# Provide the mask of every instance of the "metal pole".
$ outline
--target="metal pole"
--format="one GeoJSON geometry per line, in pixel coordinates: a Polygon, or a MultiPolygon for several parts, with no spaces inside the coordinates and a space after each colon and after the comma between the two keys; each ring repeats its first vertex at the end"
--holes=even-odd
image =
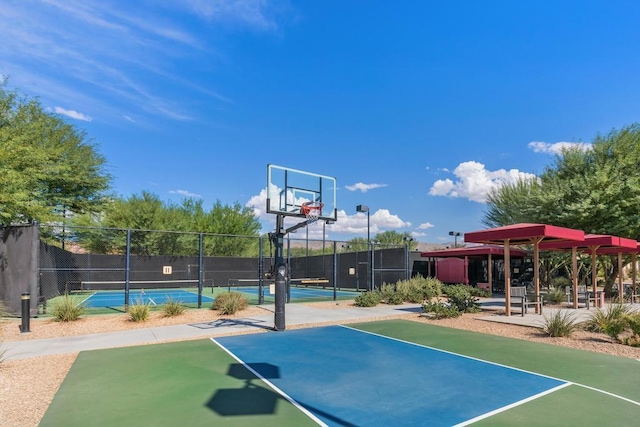
{"type": "Polygon", "coordinates": [[[200,308],[202,307],[202,301],[203,281],[204,277],[203,262],[203,235],[201,232],[199,235],[199,245],[198,276],[198,303],[197,307],[200,308]]]}
{"type": "Polygon", "coordinates": [[[124,303],[125,307],[125,311],[128,311],[130,292],[130,257],[131,235],[131,229],[127,229],[126,242],[125,280],[125,299],[124,303]]]}
{"type": "Polygon", "coordinates": [[[275,299],[274,322],[274,329],[277,331],[285,330],[286,326],[285,317],[286,292],[287,274],[287,266],[284,260],[283,252],[284,224],[284,216],[279,214],[276,221],[276,231],[274,235],[275,257],[275,272],[276,276],[275,281],[275,299]]]}
{"type": "Polygon", "coordinates": [[[20,329],[21,333],[26,333],[30,332],[30,293],[26,292],[21,294],[21,311],[22,321],[20,329]]]}
{"type": "Polygon", "coordinates": [[[371,250],[370,255],[371,260],[370,264],[371,286],[371,291],[375,291],[375,276],[374,278],[375,270],[375,264],[374,266],[375,260],[375,254],[374,256],[375,250],[375,243],[371,242],[370,252],[371,250]]]}
{"type": "Polygon", "coordinates": [[[333,297],[334,301],[337,300],[337,276],[338,271],[337,266],[337,243],[334,239],[333,246],[333,297]]]}
{"type": "Polygon", "coordinates": [[[263,239],[262,235],[259,239],[259,256],[258,273],[259,277],[258,281],[259,285],[259,291],[258,304],[261,305],[264,303],[264,267],[263,244],[263,239]]]}

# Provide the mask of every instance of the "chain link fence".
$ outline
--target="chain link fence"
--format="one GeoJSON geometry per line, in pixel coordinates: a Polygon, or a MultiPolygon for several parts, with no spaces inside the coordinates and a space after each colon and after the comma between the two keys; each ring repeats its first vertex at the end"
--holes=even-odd
{"type": "MultiPolygon", "coordinates": [[[[45,301],[60,295],[116,291],[124,292],[122,305],[128,305],[130,296],[156,290],[181,290],[198,295],[197,306],[209,301],[220,291],[237,290],[256,293],[255,303],[269,302],[274,250],[267,236],[248,236],[166,231],[40,225],[39,297],[45,301]]],[[[287,237],[284,250],[289,266],[290,288],[298,287],[359,292],[379,287],[384,283],[392,283],[409,277],[409,254],[406,245],[387,246],[372,243],[369,248],[353,248],[346,242],[315,239],[294,239],[287,237]]],[[[318,294],[318,298],[335,299],[335,293],[318,294]]]]}

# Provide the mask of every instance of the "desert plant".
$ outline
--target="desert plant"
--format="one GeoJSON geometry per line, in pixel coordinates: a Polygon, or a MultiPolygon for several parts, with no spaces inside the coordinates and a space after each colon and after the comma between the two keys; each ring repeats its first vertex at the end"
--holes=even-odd
{"type": "Polygon", "coordinates": [[[212,309],[219,311],[221,315],[232,315],[239,311],[244,310],[248,305],[248,300],[242,293],[234,291],[229,292],[217,295],[212,305],[212,309]]]}
{"type": "Polygon", "coordinates": [[[550,287],[563,289],[567,286],[571,286],[572,284],[572,280],[564,276],[559,276],[551,279],[550,287]]]}
{"type": "Polygon", "coordinates": [[[563,287],[556,286],[550,288],[548,293],[544,296],[544,300],[554,304],[558,304],[566,301],[566,295],[565,291],[563,287]]]}
{"type": "Polygon", "coordinates": [[[434,278],[426,278],[422,276],[417,276],[407,280],[402,280],[397,282],[395,288],[397,292],[401,294],[404,300],[413,303],[420,303],[431,300],[433,298],[441,295],[441,291],[442,283],[438,280],[434,278]]]}
{"type": "Polygon", "coordinates": [[[162,311],[165,317],[170,317],[177,316],[183,313],[186,309],[186,307],[182,301],[176,300],[169,298],[162,307],[162,311]]]}
{"type": "Polygon", "coordinates": [[[624,344],[636,347],[640,346],[640,313],[636,312],[634,313],[630,313],[625,316],[626,323],[630,330],[632,336],[624,338],[624,344]]]}
{"type": "Polygon", "coordinates": [[[140,300],[138,300],[128,307],[128,312],[130,320],[136,322],[143,322],[148,320],[150,313],[150,304],[144,302],[140,300]]]}
{"type": "Polygon", "coordinates": [[[385,300],[387,304],[392,305],[397,305],[402,304],[404,303],[404,299],[403,295],[397,292],[394,293],[389,295],[388,295],[386,299],[385,300]]]}
{"type": "Polygon", "coordinates": [[[64,322],[74,321],[79,319],[82,314],[84,314],[84,307],[77,304],[75,299],[69,295],[65,294],[57,300],[53,306],[52,311],[53,316],[57,321],[64,322]]]}
{"type": "Polygon", "coordinates": [[[602,309],[598,309],[593,313],[585,324],[585,328],[590,331],[606,333],[609,335],[608,331],[615,334],[611,337],[617,340],[617,336],[621,333],[624,328],[624,318],[630,313],[628,306],[623,304],[610,304],[606,310],[602,309]],[[622,324],[622,330],[619,329],[622,324]],[[618,329],[620,332],[615,333],[618,329]]]}
{"type": "Polygon", "coordinates": [[[542,330],[551,337],[568,337],[578,328],[578,324],[575,319],[575,313],[564,311],[559,311],[549,317],[544,316],[544,318],[542,330]]]}
{"type": "Polygon", "coordinates": [[[428,318],[437,319],[460,317],[462,313],[457,307],[443,302],[438,299],[437,301],[427,301],[422,305],[422,309],[424,313],[429,314],[428,318]]]}
{"type": "Polygon", "coordinates": [[[465,312],[472,313],[480,311],[480,306],[478,298],[472,295],[471,291],[469,286],[460,284],[456,285],[449,285],[443,288],[443,290],[447,297],[449,304],[457,308],[461,312],[465,312]]]}
{"type": "Polygon", "coordinates": [[[376,291],[367,291],[357,296],[354,301],[354,305],[361,307],[372,307],[378,305],[381,301],[381,296],[380,292],[376,291]]]}
{"type": "Polygon", "coordinates": [[[472,296],[485,298],[489,298],[493,295],[490,291],[483,289],[475,287],[470,287],[470,291],[472,296]]]}

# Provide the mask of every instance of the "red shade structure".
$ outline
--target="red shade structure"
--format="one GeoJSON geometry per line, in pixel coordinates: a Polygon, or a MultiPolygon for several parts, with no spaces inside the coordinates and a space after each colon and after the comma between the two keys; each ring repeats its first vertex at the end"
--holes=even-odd
{"type": "MultiPolygon", "coordinates": [[[[534,263],[534,281],[536,300],[539,301],[540,295],[539,268],[539,245],[543,240],[552,242],[567,241],[580,241],[584,240],[584,231],[544,224],[520,223],[510,225],[477,231],[464,234],[464,241],[468,242],[504,245],[505,279],[505,301],[506,315],[510,316],[511,305],[510,296],[511,281],[510,268],[510,255],[509,253],[511,245],[533,245],[534,263]]],[[[537,306],[536,313],[539,309],[537,306]]]]}
{"type": "Polygon", "coordinates": [[[636,278],[636,259],[637,255],[640,251],[640,242],[636,242],[637,245],[635,249],[627,248],[601,248],[596,251],[598,255],[618,255],[619,284],[619,291],[621,302],[623,297],[622,263],[622,254],[631,254],[632,270],[632,291],[631,302],[634,303],[636,297],[638,297],[637,293],[636,278]]]}
{"type": "MultiPolygon", "coordinates": [[[[638,246],[638,242],[634,240],[610,235],[587,234],[582,242],[570,241],[566,241],[544,242],[539,245],[539,250],[564,250],[571,249],[572,253],[572,264],[573,302],[574,308],[578,309],[577,270],[577,250],[587,251],[591,254],[592,266],[592,288],[594,299],[597,294],[597,278],[596,255],[602,250],[614,251],[613,253],[618,255],[619,261],[619,268],[621,268],[621,255],[623,251],[628,251],[637,250],[638,246]]],[[[596,307],[598,303],[595,299],[596,307]]]]}

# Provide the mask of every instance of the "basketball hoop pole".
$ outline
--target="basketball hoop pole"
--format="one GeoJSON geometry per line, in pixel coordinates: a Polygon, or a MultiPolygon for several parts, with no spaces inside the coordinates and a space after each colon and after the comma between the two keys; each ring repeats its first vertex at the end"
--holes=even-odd
{"type": "Polygon", "coordinates": [[[274,330],[279,331],[286,330],[285,314],[287,274],[288,266],[284,257],[284,237],[289,233],[308,225],[313,220],[307,220],[297,224],[287,229],[284,229],[284,215],[278,214],[276,217],[276,229],[275,233],[269,234],[275,249],[275,299],[274,322],[274,330]]]}
{"type": "Polygon", "coordinates": [[[287,273],[287,266],[284,257],[284,238],[288,231],[284,229],[284,215],[278,214],[276,218],[276,231],[272,237],[275,249],[275,299],[274,322],[274,329],[277,331],[285,330],[286,326],[285,317],[285,313],[287,273]]]}

